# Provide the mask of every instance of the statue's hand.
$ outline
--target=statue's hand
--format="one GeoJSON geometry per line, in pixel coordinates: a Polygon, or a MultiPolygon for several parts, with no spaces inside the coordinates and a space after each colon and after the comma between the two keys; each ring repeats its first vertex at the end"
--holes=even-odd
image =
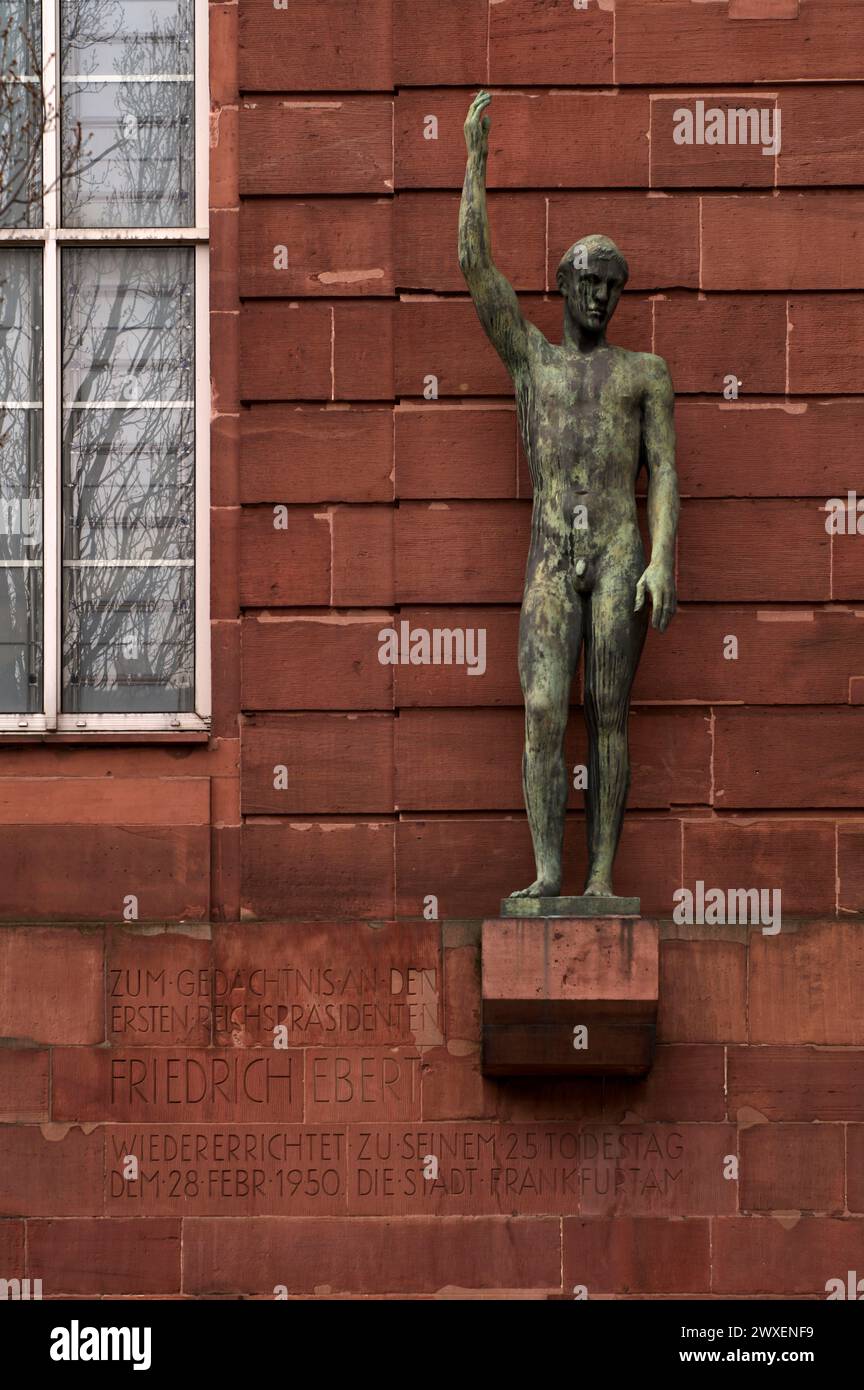
{"type": "Polygon", "coordinates": [[[637,584],[634,608],[634,612],[640,611],[644,604],[646,591],[650,597],[652,606],[652,626],[662,632],[665,631],[677,608],[677,601],[674,572],[671,565],[652,562],[643,573],[637,584]]]}
{"type": "Polygon", "coordinates": [[[490,118],[483,114],[491,101],[491,93],[480,91],[472,103],[465,121],[464,130],[466,145],[469,155],[486,155],[488,150],[488,134],[490,126],[490,118]]]}

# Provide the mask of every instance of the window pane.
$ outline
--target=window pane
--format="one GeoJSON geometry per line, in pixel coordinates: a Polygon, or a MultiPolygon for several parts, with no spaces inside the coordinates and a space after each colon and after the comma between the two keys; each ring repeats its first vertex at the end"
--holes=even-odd
{"type": "Polygon", "coordinates": [[[63,601],[67,627],[64,636],[64,712],[192,712],[193,656],[194,572],[192,568],[75,568],[64,566],[63,601]]]}
{"type": "Polygon", "coordinates": [[[61,0],[63,120],[63,221],[69,227],[101,227],[190,226],[194,220],[194,119],[193,0],[61,0]]]}
{"type": "Polygon", "coordinates": [[[0,248],[0,713],[32,713],[42,710],[42,417],[41,252],[35,249],[0,248]]]}
{"type": "Polygon", "coordinates": [[[41,143],[43,123],[43,109],[41,79],[41,7],[32,0],[5,0],[0,13],[0,160],[0,228],[41,226],[41,143]]]}
{"type": "Polygon", "coordinates": [[[66,248],[62,262],[63,338],[63,711],[68,712],[178,712],[194,710],[194,253],[191,248],[66,248]]]}

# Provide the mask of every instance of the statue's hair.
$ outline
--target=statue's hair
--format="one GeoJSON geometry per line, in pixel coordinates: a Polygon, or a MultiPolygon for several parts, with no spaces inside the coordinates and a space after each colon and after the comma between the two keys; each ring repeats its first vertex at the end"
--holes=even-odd
{"type": "Polygon", "coordinates": [[[560,261],[556,276],[556,283],[560,283],[561,275],[572,271],[576,252],[582,248],[587,254],[587,260],[610,261],[624,285],[629,277],[629,269],[626,259],[613,241],[607,236],[600,234],[591,234],[581,238],[569,248],[560,261]]]}

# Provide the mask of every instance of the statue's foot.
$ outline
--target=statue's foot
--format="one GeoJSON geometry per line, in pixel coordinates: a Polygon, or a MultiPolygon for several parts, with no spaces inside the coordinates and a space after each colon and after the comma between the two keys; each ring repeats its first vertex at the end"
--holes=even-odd
{"type": "Polygon", "coordinates": [[[560,880],[539,878],[526,888],[512,892],[509,896],[513,898],[537,898],[558,896],[560,889],[560,880]]]}
{"type": "Polygon", "coordinates": [[[589,897],[611,897],[615,896],[612,888],[611,882],[608,878],[593,877],[589,879],[582,896],[589,897]]]}

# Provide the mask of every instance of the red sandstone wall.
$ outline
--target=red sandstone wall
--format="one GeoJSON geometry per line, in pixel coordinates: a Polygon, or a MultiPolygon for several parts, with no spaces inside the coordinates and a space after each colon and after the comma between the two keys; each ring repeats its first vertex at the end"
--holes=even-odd
{"type": "MultiPolygon", "coordinates": [[[[514,644],[531,501],[505,372],[482,334],[455,261],[456,219],[465,158],[461,127],[473,89],[493,86],[490,204],[496,254],[538,325],[558,335],[561,301],[549,291],[560,255],[582,231],[607,230],[629,254],[633,277],[615,323],[619,342],[666,356],[678,391],[683,508],[679,550],[680,617],[663,640],[652,634],[635,690],[633,795],[620,858],[619,892],[641,892],[645,910],[666,915],[680,883],[779,887],[786,912],[830,916],[861,912],[862,788],[852,748],[861,743],[864,629],[855,609],[864,578],[862,538],[827,535],[822,505],[856,484],[862,359],[861,144],[864,11],[857,3],[736,5],[626,0],[578,12],[564,0],[393,4],[376,3],[293,6],[291,16],[250,0],[240,12],[239,448],[243,863],[243,911],[379,916],[416,916],[431,893],[444,917],[488,914],[500,894],[533,875],[520,791],[521,712],[514,644]],[[751,148],[675,146],[670,113],[694,94],[714,102],[737,92],[783,113],[778,159],[751,148]],[[486,627],[488,672],[480,679],[457,667],[380,666],[377,633],[394,616],[424,626],[486,627]],[[273,530],[272,504],[291,504],[289,532],[273,530]],[[273,765],[290,766],[289,788],[273,791],[273,765]],[[743,383],[737,403],[721,396],[728,373],[743,383]],[[723,659],[726,634],[739,638],[738,661],[723,659]],[[428,375],[438,377],[439,400],[422,399],[428,375]],[[289,247],[288,269],[272,268],[277,245],[289,247]],[[438,140],[423,138],[428,115],[438,118],[438,140]],[[801,8],[796,19],[756,17],[801,8]]],[[[579,795],[573,794],[569,890],[578,888],[583,864],[579,795]]],[[[573,727],[571,759],[581,761],[582,730],[573,727]]]]}
{"type": "MultiPolygon", "coordinates": [[[[544,1297],[584,1285],[591,1296],[825,1294],[826,1280],[864,1269],[864,1007],[861,995],[864,821],[860,758],[864,720],[864,537],[827,535],[823,503],[859,485],[864,355],[863,6],[856,0],[607,0],[580,13],[566,0],[295,0],[211,4],[214,729],[210,742],[0,744],[2,874],[0,958],[0,1274],[25,1270],[52,1294],[95,1294],[441,1294],[450,1289],[544,1297]],[[779,937],[739,928],[666,929],[658,1061],[646,1082],[486,1083],[478,1072],[477,922],[531,870],[519,783],[521,717],[514,645],[530,499],[506,377],[477,323],[454,258],[464,111],[479,85],[494,88],[490,210],[496,255],[544,332],[558,332],[554,266],[580,232],[606,230],[629,255],[632,277],[612,337],[668,358],[677,390],[683,506],[678,561],[682,609],[667,635],[649,637],[631,719],[635,780],[616,887],[668,919],[678,885],[780,888],[785,922],[779,937]],[[731,93],[782,112],[782,152],[674,146],[670,112],[697,97],[723,105],[731,93]],[[486,628],[488,671],[379,664],[377,632],[405,618],[415,625],[486,628]],[[289,1135],[293,1144],[249,1196],[237,1172],[257,1165],[213,1156],[218,1132],[289,1135]],[[117,925],[127,893],[139,896],[141,921],[175,925],[165,933],[117,925]],[[288,1051],[271,1051],[268,1007],[287,1006],[288,1051]],[[149,1180],[136,1188],[118,1176],[118,1155],[133,1148],[149,1180]],[[441,1158],[441,1184],[419,1177],[419,1154],[441,1158]],[[184,1133],[198,1159],[160,1157],[184,1133]],[[742,380],[739,401],[722,400],[726,375],[742,380]],[[425,116],[438,117],[438,141],[423,139],[425,116]],[[439,400],[422,399],[427,376],[439,378],[439,400]],[[288,269],[273,269],[275,245],[288,247],[288,269]],[[288,529],[273,529],[276,505],[288,506],[288,529]],[[430,894],[440,919],[421,919],[430,894]]],[[[580,887],[583,825],[573,793],[568,892],[580,887]]],[[[581,762],[582,732],[575,717],[569,757],[581,762]]]]}
{"type": "Polygon", "coordinates": [[[478,1071],[478,952],[476,923],[445,924],[227,925],[148,934],[140,929],[6,928],[0,936],[3,1025],[10,1042],[0,1050],[0,1260],[4,1269],[42,1279],[45,1296],[262,1296],[363,1295],[544,1298],[584,1288],[589,1297],[825,1297],[826,1282],[860,1269],[864,1226],[864,1014],[858,982],[864,959],[859,927],[825,922],[769,938],[732,928],[662,942],[660,1041],[653,1070],[645,1081],[488,1081],[478,1071]],[[272,1048],[272,1019],[285,1020],[287,1048],[272,1048]],[[428,1154],[439,1159],[437,1180],[422,1177],[428,1154]],[[123,1178],[126,1154],[138,1157],[138,1177],[123,1178]]]}

